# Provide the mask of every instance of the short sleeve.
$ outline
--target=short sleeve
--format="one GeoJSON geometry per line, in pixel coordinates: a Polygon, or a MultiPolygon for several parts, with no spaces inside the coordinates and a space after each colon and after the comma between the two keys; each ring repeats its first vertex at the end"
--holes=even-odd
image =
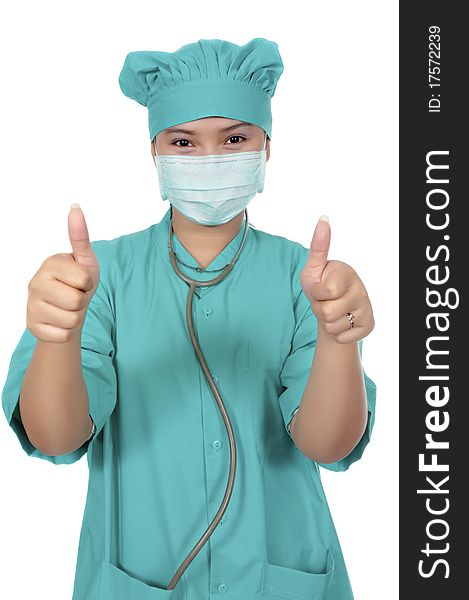
{"type": "Polygon", "coordinates": [[[81,458],[87,451],[89,445],[99,434],[112,412],[116,404],[117,384],[115,368],[113,363],[114,353],[114,326],[113,305],[107,284],[108,274],[107,254],[105,245],[108,240],[101,240],[90,243],[100,263],[100,282],[88,307],[82,331],[81,344],[82,369],[89,400],[89,413],[94,425],[92,435],[77,449],[64,455],[52,456],[44,454],[31,444],[22,422],[19,407],[19,397],[23,378],[38,339],[26,328],[12,354],[5,384],[2,393],[2,407],[8,422],[15,433],[24,451],[30,456],[47,460],[55,464],[71,464],[81,458]]]}
{"type": "MultiPolygon", "coordinates": [[[[298,319],[293,337],[291,352],[285,361],[280,375],[280,379],[284,390],[279,397],[280,407],[288,435],[293,439],[289,428],[291,420],[299,407],[309,376],[316,346],[317,334],[317,319],[305,294],[301,292],[298,298],[295,308],[298,315],[298,319]]],[[[376,385],[363,370],[367,398],[368,414],[366,429],[354,449],[345,457],[333,463],[316,463],[325,468],[334,471],[343,471],[348,469],[352,463],[360,459],[366,446],[369,441],[374,424],[376,396],[376,385]]],[[[362,354],[363,340],[359,340],[360,358],[362,354]]]]}

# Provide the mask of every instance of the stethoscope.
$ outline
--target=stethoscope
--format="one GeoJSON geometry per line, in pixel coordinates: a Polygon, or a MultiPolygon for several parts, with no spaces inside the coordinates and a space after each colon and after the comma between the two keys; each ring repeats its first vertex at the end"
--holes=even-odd
{"type": "MultiPolygon", "coordinates": [[[[177,258],[172,246],[173,222],[173,210],[171,205],[171,218],[168,236],[168,244],[170,261],[174,270],[179,277],[189,285],[186,307],[186,319],[188,329],[194,349],[219,408],[223,418],[228,435],[230,451],[230,467],[228,481],[224,497],[214,518],[206,530],[181,564],[168,585],[167,590],[173,589],[188,566],[208,540],[223,516],[230,500],[233,488],[236,469],[236,445],[231,423],[219,392],[215,384],[199,345],[197,336],[194,329],[192,317],[192,304],[195,288],[201,286],[209,286],[217,284],[228,275],[239,256],[245,244],[249,224],[247,211],[245,207],[245,224],[243,236],[239,247],[231,262],[225,266],[220,274],[213,279],[205,281],[196,280],[191,278],[181,271],[177,263],[177,258]]],[[[202,267],[195,267],[179,261],[183,264],[200,272],[207,270],[202,267]]],[[[218,271],[222,269],[214,269],[206,272],[218,271]]]]}

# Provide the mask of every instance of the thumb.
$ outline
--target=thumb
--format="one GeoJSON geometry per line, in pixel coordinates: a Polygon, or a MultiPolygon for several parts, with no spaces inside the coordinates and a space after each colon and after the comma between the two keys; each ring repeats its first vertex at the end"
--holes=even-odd
{"type": "Polygon", "coordinates": [[[88,231],[84,215],[79,204],[72,204],[70,210],[68,217],[68,229],[70,242],[74,259],[79,263],[88,266],[96,266],[97,260],[91,245],[88,231]]]}
{"type": "Polygon", "coordinates": [[[321,282],[322,273],[328,262],[328,254],[330,243],[331,231],[327,216],[323,215],[318,222],[315,229],[310,246],[310,249],[305,266],[305,271],[309,279],[314,282],[321,282]]]}

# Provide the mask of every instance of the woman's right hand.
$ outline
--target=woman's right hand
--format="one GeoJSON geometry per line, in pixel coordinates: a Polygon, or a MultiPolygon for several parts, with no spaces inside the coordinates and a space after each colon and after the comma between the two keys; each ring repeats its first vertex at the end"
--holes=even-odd
{"type": "Polygon", "coordinates": [[[58,253],[47,258],[28,284],[27,329],[37,338],[43,341],[59,343],[67,342],[76,335],[80,336],[89,304],[98,286],[100,277],[100,267],[91,245],[85,219],[81,208],[72,206],[68,218],[68,227],[72,253],[58,253]]]}

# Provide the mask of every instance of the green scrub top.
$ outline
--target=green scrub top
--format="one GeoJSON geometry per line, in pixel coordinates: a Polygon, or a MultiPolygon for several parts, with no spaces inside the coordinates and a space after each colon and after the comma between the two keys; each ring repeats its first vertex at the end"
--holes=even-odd
{"type": "MultiPolygon", "coordinates": [[[[314,356],[318,322],[300,285],[300,272],[309,250],[300,243],[249,227],[244,249],[230,274],[217,285],[196,288],[193,307],[194,324],[202,350],[232,422],[237,446],[237,468],[232,496],[223,519],[172,590],[165,589],[180,564],[209,525],[223,500],[229,472],[229,445],[225,425],[188,335],[185,316],[188,287],[174,272],[167,253],[170,207],[160,222],[145,229],[113,239],[91,242],[101,267],[101,280],[87,311],[81,340],[82,368],[89,399],[89,411],[97,429],[89,441],[67,455],[46,456],[30,444],[17,407],[21,384],[37,339],[26,329],[13,353],[2,396],[2,407],[26,454],[58,464],[72,464],[87,453],[89,484],[78,548],[73,600],[154,600],[168,598],[181,600],[240,599],[350,600],[354,599],[342,552],[322,486],[318,463],[305,456],[295,445],[287,427],[301,401],[314,356]]],[[[368,405],[368,423],[362,438],[346,458],[320,467],[342,472],[362,456],[374,424],[376,389],[374,382],[364,373],[368,405]]],[[[230,262],[240,245],[245,222],[236,236],[206,268],[218,270],[230,262]]],[[[173,246],[179,260],[194,267],[198,264],[173,233],[173,246]]],[[[178,262],[182,270],[195,279],[210,280],[220,272],[198,272],[178,262]]]]}

